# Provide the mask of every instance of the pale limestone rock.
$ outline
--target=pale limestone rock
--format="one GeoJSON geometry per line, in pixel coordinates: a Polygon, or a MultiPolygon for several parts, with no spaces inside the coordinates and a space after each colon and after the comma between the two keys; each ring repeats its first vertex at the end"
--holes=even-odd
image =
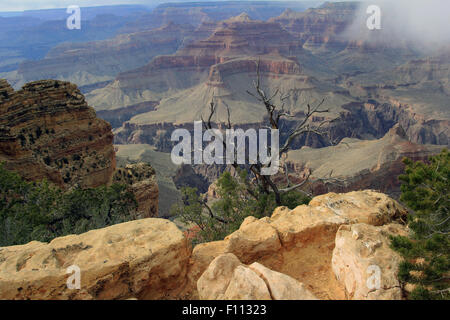
{"type": "Polygon", "coordinates": [[[271,218],[273,219],[274,218],[280,215],[282,215],[290,211],[290,209],[289,208],[285,206],[280,206],[282,207],[277,207],[272,214],[271,218]]]}
{"type": "Polygon", "coordinates": [[[226,253],[228,254],[223,254],[214,259],[209,266],[199,279],[197,283],[197,289],[201,300],[221,300],[229,284],[234,272],[235,268],[241,264],[238,258],[232,253],[226,253]]]}
{"type": "Polygon", "coordinates": [[[232,277],[223,298],[226,300],[271,300],[271,296],[264,280],[259,277],[255,272],[248,268],[243,266],[237,266],[235,269],[232,277]]]}
{"type": "Polygon", "coordinates": [[[169,221],[158,219],[149,219],[131,222],[89,232],[81,235],[58,238],[49,243],[32,242],[26,245],[0,248],[0,299],[120,299],[135,298],[140,299],[188,298],[197,299],[199,294],[206,299],[303,299],[309,296],[306,288],[322,299],[345,299],[345,290],[351,299],[401,299],[400,290],[396,275],[399,258],[389,247],[388,235],[393,234],[406,234],[405,228],[397,224],[389,224],[379,227],[362,224],[350,225],[359,219],[374,221],[371,216],[383,217],[376,222],[389,221],[399,218],[399,209],[386,198],[385,205],[379,205],[379,193],[370,192],[359,192],[356,202],[354,193],[337,196],[342,200],[332,205],[336,195],[329,195],[332,201],[326,205],[321,201],[313,200],[309,206],[299,206],[293,210],[283,207],[276,209],[270,218],[257,219],[253,217],[246,218],[239,230],[228,236],[225,240],[197,245],[192,253],[182,233],[169,221]],[[74,264],[80,266],[82,273],[81,290],[70,290],[65,286],[68,276],[65,272],[67,267],[74,264]],[[371,265],[377,265],[382,269],[381,290],[365,290],[364,286],[371,275],[367,270],[371,265]],[[246,264],[259,263],[245,268],[234,255],[246,264]],[[268,267],[264,274],[255,272],[263,268],[268,267]],[[365,214],[357,213],[361,208],[366,208],[365,214]]]}
{"type": "Polygon", "coordinates": [[[248,217],[238,230],[225,238],[226,244],[226,252],[234,253],[243,263],[250,263],[258,260],[265,256],[270,255],[280,250],[281,244],[276,229],[265,221],[257,219],[253,217],[248,217]]]}
{"type": "Polygon", "coordinates": [[[324,208],[315,208],[306,205],[302,205],[290,211],[284,210],[273,215],[270,220],[270,225],[276,229],[284,248],[288,248],[294,246],[301,246],[315,237],[331,232],[335,233],[340,225],[344,224],[346,220],[339,216],[332,213],[328,210],[324,208]]]}
{"type": "Polygon", "coordinates": [[[213,260],[217,257],[225,252],[225,247],[226,243],[223,241],[213,241],[215,242],[204,243],[196,245],[193,250],[189,261],[188,274],[188,285],[194,292],[194,298],[198,298],[195,296],[195,292],[197,288],[197,282],[200,277],[208,267],[213,260]]]}
{"type": "Polygon", "coordinates": [[[293,278],[281,273],[273,271],[256,262],[248,266],[264,280],[270,292],[271,296],[273,300],[317,300],[317,298],[301,283],[293,278]]]}
{"type": "Polygon", "coordinates": [[[0,248],[0,299],[125,299],[133,297],[139,299],[161,299],[176,296],[178,290],[185,285],[188,260],[190,255],[190,248],[181,231],[171,221],[160,219],[144,219],[116,225],[78,235],[73,235],[57,238],[47,244],[34,241],[24,245],[0,248]],[[67,267],[77,265],[81,272],[81,290],[67,288],[66,282],[70,274],[66,274],[67,267]]]}
{"type": "MultiPolygon", "coordinates": [[[[188,276],[193,288],[196,288],[197,280],[214,258],[224,253],[230,252],[236,255],[243,263],[248,264],[258,262],[271,269],[290,276],[303,283],[318,297],[322,299],[345,299],[345,291],[342,284],[336,280],[331,265],[331,260],[337,231],[341,225],[354,223],[358,220],[373,221],[372,217],[382,217],[377,222],[384,221],[390,222],[403,215],[403,210],[397,203],[383,195],[372,191],[363,191],[354,193],[336,195],[332,193],[329,197],[330,202],[325,201],[327,195],[314,198],[309,205],[303,205],[291,210],[285,207],[276,208],[273,215],[259,220],[253,217],[246,217],[239,230],[220,241],[198,245],[194,249],[188,276]]],[[[351,232],[352,240],[359,240],[364,235],[356,229],[351,232]]],[[[380,243],[376,242],[368,244],[367,250],[376,250],[380,243]]],[[[386,225],[382,230],[387,230],[392,227],[386,225]]]]}
{"type": "Polygon", "coordinates": [[[390,242],[389,235],[407,235],[406,228],[398,224],[392,224],[380,227],[377,227],[360,223],[362,224],[346,225],[341,226],[336,235],[335,247],[332,258],[332,268],[338,280],[344,284],[349,298],[359,300],[373,299],[380,300],[382,299],[395,300],[402,298],[400,284],[397,278],[398,266],[401,261],[401,257],[390,248],[390,242]],[[356,238],[354,234],[358,235],[356,238]]]}
{"type": "Polygon", "coordinates": [[[401,219],[406,219],[407,210],[396,201],[384,194],[369,190],[345,193],[343,194],[330,193],[316,197],[310,201],[309,206],[327,208],[333,213],[347,220],[351,223],[364,223],[372,225],[379,226],[401,219]]]}

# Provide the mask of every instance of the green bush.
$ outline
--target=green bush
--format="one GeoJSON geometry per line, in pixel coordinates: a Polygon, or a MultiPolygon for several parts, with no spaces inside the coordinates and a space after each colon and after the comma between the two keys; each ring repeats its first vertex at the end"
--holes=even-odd
{"type": "Polygon", "coordinates": [[[56,237],[72,234],[78,234],[94,229],[101,228],[133,219],[137,204],[133,193],[129,191],[125,185],[114,184],[110,187],[105,186],[88,189],[75,189],[66,193],[45,181],[39,182],[27,182],[17,174],[7,170],[0,163],[0,246],[6,246],[22,244],[35,240],[47,242],[56,237]]]}
{"type": "MultiPolygon", "coordinates": [[[[239,177],[234,177],[228,172],[223,173],[217,181],[216,186],[217,199],[210,204],[206,203],[204,196],[200,195],[196,188],[192,188],[188,187],[182,188],[182,203],[174,205],[171,209],[172,214],[179,217],[181,221],[190,225],[194,225],[198,227],[199,231],[193,240],[194,244],[205,242],[220,240],[238,229],[246,217],[251,216],[260,218],[271,215],[276,207],[275,195],[272,193],[267,194],[256,186],[250,183],[246,171],[242,170],[239,177]]],[[[297,191],[292,191],[282,195],[282,205],[292,209],[299,205],[309,203],[310,198],[297,191]]]]}

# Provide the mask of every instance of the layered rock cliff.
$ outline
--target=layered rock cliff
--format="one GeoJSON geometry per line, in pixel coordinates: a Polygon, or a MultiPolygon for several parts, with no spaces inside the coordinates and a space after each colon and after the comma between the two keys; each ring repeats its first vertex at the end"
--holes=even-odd
{"type": "MultiPolygon", "coordinates": [[[[356,48],[344,35],[346,29],[353,21],[357,6],[349,3],[338,4],[330,3],[322,7],[298,13],[290,11],[268,22],[252,20],[246,13],[218,23],[206,22],[200,26],[198,35],[204,35],[204,39],[188,42],[173,55],[157,57],[146,66],[120,74],[115,81],[104,88],[92,91],[88,96],[89,101],[98,109],[121,107],[149,101],[159,101],[153,110],[136,113],[117,133],[117,143],[148,143],[154,145],[154,132],[160,132],[162,127],[181,125],[188,129],[191,122],[205,115],[212,97],[216,98],[217,112],[212,121],[220,122],[227,118],[227,107],[230,107],[232,123],[243,127],[251,125],[258,126],[264,119],[265,111],[263,106],[245,92],[254,90],[252,84],[256,77],[256,64],[260,61],[261,82],[266,91],[274,92],[278,89],[285,93],[284,108],[292,114],[284,128],[290,129],[291,124],[301,120],[305,104],[325,100],[323,107],[331,112],[323,115],[329,120],[338,118],[329,128],[335,140],[351,137],[377,139],[383,137],[394,124],[400,123],[413,143],[448,145],[448,122],[447,93],[448,53],[418,60],[407,48],[356,48]],[[315,46],[323,48],[320,52],[311,49],[315,46]]],[[[311,141],[295,141],[293,148],[299,148],[305,145],[320,147],[327,145],[314,136],[311,141]]]]}
{"type": "MultiPolygon", "coordinates": [[[[297,64],[283,57],[296,56],[301,50],[301,42],[281,28],[280,24],[251,20],[245,13],[236,17],[217,23],[214,27],[214,32],[207,38],[188,43],[173,55],[165,55],[157,57],[145,66],[140,68],[119,74],[113,83],[104,88],[93,91],[88,97],[91,104],[97,109],[106,109],[108,103],[114,107],[122,107],[132,104],[150,100],[159,100],[206,82],[206,86],[213,81],[211,75],[218,71],[212,69],[216,64],[219,69],[221,64],[233,59],[245,58],[234,66],[234,70],[244,74],[250,69],[255,70],[255,59],[248,59],[248,57],[264,56],[266,64],[272,65],[272,71],[296,68],[288,65],[297,64]]],[[[229,65],[222,68],[231,68],[229,65]]]]}
{"type": "Polygon", "coordinates": [[[0,161],[6,162],[6,167],[19,171],[23,177],[29,180],[38,180],[45,179],[61,187],[67,188],[77,185],[84,188],[95,187],[110,183],[116,167],[111,126],[106,122],[97,118],[94,110],[88,106],[83,96],[75,85],[65,82],[50,80],[44,80],[30,83],[26,85],[19,91],[14,91],[5,80],[0,80],[0,119],[1,135],[0,161]]]}
{"type": "Polygon", "coordinates": [[[96,117],[94,109],[89,107],[76,85],[66,82],[51,80],[45,80],[29,83],[17,92],[4,80],[0,80],[0,162],[4,162],[7,169],[16,171],[27,180],[35,181],[44,179],[64,189],[77,187],[90,188],[117,183],[123,183],[129,186],[135,195],[138,202],[138,214],[144,218],[158,216],[158,189],[154,170],[150,165],[137,164],[122,168],[116,168],[116,158],[113,143],[113,136],[110,124],[96,117]]]}
{"type": "Polygon", "coordinates": [[[298,12],[288,9],[279,16],[270,20],[270,21],[279,23],[292,34],[301,39],[305,47],[318,48],[325,46],[329,48],[344,48],[348,44],[338,35],[346,30],[354,20],[359,4],[350,2],[334,3],[329,2],[318,8],[309,9],[304,12],[298,12]]]}

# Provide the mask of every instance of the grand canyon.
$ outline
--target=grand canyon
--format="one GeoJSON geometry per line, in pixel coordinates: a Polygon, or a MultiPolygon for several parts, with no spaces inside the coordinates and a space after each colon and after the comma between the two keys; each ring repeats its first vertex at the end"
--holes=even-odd
{"type": "MultiPolygon", "coordinates": [[[[366,3],[353,1],[205,1],[135,5],[114,5],[82,8],[81,30],[67,30],[65,9],[28,10],[17,12],[3,11],[0,3],[0,162],[5,170],[17,174],[24,184],[46,182],[64,194],[125,186],[137,204],[125,221],[80,233],[71,232],[49,239],[0,246],[0,299],[277,300],[403,300],[414,291],[414,284],[403,281],[397,273],[403,257],[389,244],[393,237],[410,237],[411,231],[408,222],[413,211],[403,200],[400,176],[405,172],[404,158],[427,163],[450,145],[450,38],[403,34],[393,7],[381,3],[383,29],[368,30],[366,3]],[[275,189],[275,202],[266,206],[264,215],[254,212],[228,217],[211,212],[228,197],[223,192],[225,177],[238,180],[243,167],[226,164],[174,164],[172,132],[182,128],[194,136],[194,121],[201,121],[211,129],[278,129],[281,145],[290,142],[277,172],[269,181],[252,168],[243,171],[253,174],[241,187],[253,196],[251,186],[261,179],[264,191],[275,189]],[[197,241],[206,224],[194,223],[175,211],[173,205],[183,203],[191,210],[192,201],[186,201],[189,190],[204,208],[199,214],[221,225],[231,219],[235,226],[206,241],[197,241]],[[66,269],[74,264],[82,270],[81,290],[68,288],[66,269]],[[375,265],[382,269],[381,288],[368,288],[368,267],[375,265]],[[276,197],[279,190],[297,191],[298,198],[293,208],[276,197]],[[303,121],[306,134],[291,135],[303,121]],[[278,119],[271,118],[278,106],[278,119]]],[[[0,202],[6,208],[14,197],[7,192],[0,202]]],[[[5,217],[3,230],[10,230],[5,217]]],[[[187,215],[190,210],[177,209],[187,215]]]]}

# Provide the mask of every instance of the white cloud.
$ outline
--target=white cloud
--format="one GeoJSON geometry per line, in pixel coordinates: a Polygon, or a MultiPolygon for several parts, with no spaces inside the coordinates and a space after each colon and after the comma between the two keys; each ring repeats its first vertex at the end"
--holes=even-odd
{"type": "Polygon", "coordinates": [[[409,43],[415,45],[417,49],[423,49],[435,45],[450,45],[450,0],[372,0],[362,3],[357,14],[357,18],[353,24],[347,31],[346,36],[356,40],[362,37],[369,41],[375,41],[381,43],[386,43],[391,45],[397,43],[409,43]],[[381,9],[381,31],[368,31],[366,21],[369,16],[366,12],[367,7],[372,4],[379,5],[381,9]]]}

